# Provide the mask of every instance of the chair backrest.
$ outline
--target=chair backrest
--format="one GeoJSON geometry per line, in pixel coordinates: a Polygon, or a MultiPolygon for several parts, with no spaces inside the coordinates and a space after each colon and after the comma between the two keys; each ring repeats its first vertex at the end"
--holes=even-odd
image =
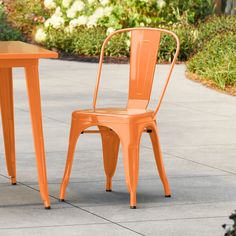
{"type": "Polygon", "coordinates": [[[155,114],[156,114],[160,106],[174,66],[177,58],[180,46],[178,37],[172,32],[168,30],[163,29],[151,28],[128,28],[124,29],[118,30],[110,34],[105,40],[102,47],[100,58],[98,74],[97,83],[95,88],[93,104],[93,107],[95,110],[98,91],[100,80],[105,47],[109,40],[115,35],[119,33],[127,32],[131,32],[131,39],[130,62],[130,70],[129,93],[127,107],[129,109],[146,109],[148,105],[150,98],[154,76],[156,66],[157,58],[161,37],[161,33],[171,34],[176,40],[176,51],[172,61],[168,75],[161,94],[158,101],[159,101],[155,110],[155,114]]]}

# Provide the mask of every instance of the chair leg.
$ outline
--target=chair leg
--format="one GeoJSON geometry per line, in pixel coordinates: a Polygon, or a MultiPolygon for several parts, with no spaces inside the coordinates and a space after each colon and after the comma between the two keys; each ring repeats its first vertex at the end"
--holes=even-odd
{"type": "Polygon", "coordinates": [[[74,154],[76,146],[77,141],[80,134],[83,130],[79,125],[77,120],[72,118],[71,128],[70,131],[69,144],[67,156],[66,167],[65,165],[64,176],[61,184],[60,191],[60,201],[64,201],[65,197],[66,188],[69,182],[70,175],[73,162],[74,154]]]}
{"type": "Polygon", "coordinates": [[[158,135],[156,125],[152,128],[152,132],[149,133],[151,140],[153,148],[156,164],[159,174],[161,181],[162,181],[165,193],[165,197],[171,197],[171,193],[168,181],[165,170],[163,160],[162,155],[159,138],[158,135]]]}
{"type": "Polygon", "coordinates": [[[131,209],[135,209],[136,207],[136,192],[138,180],[139,164],[139,145],[122,144],[124,145],[122,145],[124,160],[124,166],[125,170],[126,182],[128,189],[130,193],[130,207],[131,209]]]}
{"type": "Polygon", "coordinates": [[[119,149],[119,145],[120,141],[118,135],[113,131],[108,128],[100,126],[98,127],[101,133],[102,142],[103,152],[103,156],[104,168],[106,176],[106,190],[107,192],[111,192],[112,190],[112,178],[114,175],[116,168],[118,156],[119,149]]]}
{"type": "Polygon", "coordinates": [[[15,153],[14,120],[14,114],[13,93],[13,89],[12,72],[11,68],[1,68],[0,71],[0,103],[2,119],[2,125],[4,137],[5,150],[5,154],[8,173],[9,176],[11,176],[11,181],[14,186],[16,183],[16,168],[15,153]]]}
{"type": "Polygon", "coordinates": [[[142,134],[143,128],[143,127],[137,125],[133,125],[127,124],[129,125],[119,125],[116,129],[119,135],[122,144],[122,148],[124,164],[126,182],[128,190],[130,193],[130,208],[135,210],[136,206],[136,191],[138,182],[139,164],[139,154],[140,138],[142,134]]]}

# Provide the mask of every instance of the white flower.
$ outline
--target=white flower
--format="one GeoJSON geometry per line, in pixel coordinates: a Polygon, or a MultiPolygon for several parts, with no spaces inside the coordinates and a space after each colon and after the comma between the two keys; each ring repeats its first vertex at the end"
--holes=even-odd
{"type": "Polygon", "coordinates": [[[115,31],[115,29],[111,27],[109,27],[106,32],[107,36],[108,35],[115,31]]]}
{"type": "Polygon", "coordinates": [[[167,3],[163,0],[157,0],[157,3],[160,8],[163,8],[166,4],[167,3]]]}
{"type": "Polygon", "coordinates": [[[56,2],[55,4],[54,0],[44,0],[44,4],[45,8],[49,9],[53,9],[56,8],[56,2]]]}
{"type": "Polygon", "coordinates": [[[68,8],[70,6],[71,0],[63,0],[62,2],[62,6],[66,8],[68,8]]]}
{"type": "Polygon", "coordinates": [[[74,28],[81,25],[86,25],[86,24],[88,20],[89,19],[85,16],[81,16],[76,19],[71,20],[69,24],[70,27],[73,28],[74,28]]]}
{"type": "Polygon", "coordinates": [[[35,40],[40,43],[44,42],[45,41],[47,36],[45,32],[42,28],[39,28],[36,33],[35,36],[35,40]]]}
{"type": "Polygon", "coordinates": [[[87,26],[90,27],[96,26],[97,24],[98,19],[97,16],[93,14],[94,15],[89,16],[87,23],[87,26]]]}
{"type": "Polygon", "coordinates": [[[108,16],[112,11],[112,7],[107,7],[103,8],[99,8],[95,11],[95,15],[96,15],[100,18],[104,16],[108,16]]]}
{"type": "Polygon", "coordinates": [[[57,16],[62,16],[61,8],[59,7],[57,7],[55,12],[54,15],[57,16]]]}
{"type": "Polygon", "coordinates": [[[96,9],[93,15],[94,15],[94,17],[98,19],[104,16],[104,8],[100,7],[96,9]]]}
{"type": "Polygon", "coordinates": [[[67,17],[69,18],[73,18],[77,15],[76,14],[77,11],[71,7],[71,8],[66,11],[67,17]]]}
{"type": "Polygon", "coordinates": [[[109,16],[113,9],[112,7],[105,7],[103,10],[105,16],[109,16]]]}
{"type": "Polygon", "coordinates": [[[97,21],[101,18],[105,16],[107,16],[112,12],[113,8],[112,7],[108,7],[102,8],[104,7],[101,7],[97,8],[93,14],[89,16],[87,24],[88,27],[96,26],[97,25],[97,21]]]}
{"type": "Polygon", "coordinates": [[[109,4],[109,0],[100,0],[100,2],[103,6],[109,4]]]}
{"type": "Polygon", "coordinates": [[[95,3],[96,0],[88,0],[88,3],[91,4],[95,3]]]}
{"type": "Polygon", "coordinates": [[[67,13],[67,17],[69,18],[73,18],[75,17],[77,12],[82,11],[85,7],[85,5],[82,1],[78,0],[76,1],[72,4],[71,8],[68,9],[66,13],[67,13]]]}
{"type": "Polygon", "coordinates": [[[50,23],[53,27],[53,28],[57,29],[64,25],[64,19],[62,17],[58,16],[52,16],[51,19],[50,23]]]}
{"type": "Polygon", "coordinates": [[[57,8],[55,12],[51,17],[52,18],[47,19],[44,24],[44,25],[46,28],[50,26],[50,24],[53,28],[57,29],[61,27],[62,26],[64,26],[64,18],[62,17],[62,13],[60,9],[60,7],[57,7],[57,8]]]}
{"type": "Polygon", "coordinates": [[[88,17],[86,16],[82,16],[84,15],[78,17],[78,25],[86,25],[86,24],[88,21],[88,17]]]}
{"type": "Polygon", "coordinates": [[[72,8],[76,10],[77,11],[82,11],[85,7],[85,5],[82,1],[78,0],[76,1],[72,4],[72,8]]]}

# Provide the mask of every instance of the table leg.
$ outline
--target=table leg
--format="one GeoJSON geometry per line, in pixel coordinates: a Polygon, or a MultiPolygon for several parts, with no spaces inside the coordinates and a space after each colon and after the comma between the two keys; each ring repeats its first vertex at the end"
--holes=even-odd
{"type": "Polygon", "coordinates": [[[40,99],[40,90],[38,72],[38,61],[34,60],[30,66],[25,67],[26,79],[28,93],[30,109],[32,126],[33,131],[34,141],[38,171],[39,184],[41,196],[44,202],[45,209],[50,209],[50,201],[48,193],[48,188],[46,172],[46,166],[45,157],[44,142],[42,124],[41,102],[40,99]]]}
{"type": "Polygon", "coordinates": [[[4,139],[5,149],[5,154],[8,173],[9,176],[11,176],[11,181],[14,186],[16,183],[16,173],[15,152],[15,146],[14,125],[14,114],[13,93],[12,68],[0,68],[0,103],[2,119],[2,123],[4,139]]]}

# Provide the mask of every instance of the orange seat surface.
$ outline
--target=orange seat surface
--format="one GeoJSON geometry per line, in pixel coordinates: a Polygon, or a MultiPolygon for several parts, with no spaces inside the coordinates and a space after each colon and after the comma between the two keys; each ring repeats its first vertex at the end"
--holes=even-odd
{"type": "Polygon", "coordinates": [[[81,113],[91,115],[96,115],[115,116],[130,116],[141,115],[141,116],[146,114],[151,115],[149,114],[154,112],[153,111],[144,109],[135,109],[117,108],[102,108],[98,109],[94,109],[96,110],[91,109],[83,110],[78,110],[73,113],[81,113]]]}

